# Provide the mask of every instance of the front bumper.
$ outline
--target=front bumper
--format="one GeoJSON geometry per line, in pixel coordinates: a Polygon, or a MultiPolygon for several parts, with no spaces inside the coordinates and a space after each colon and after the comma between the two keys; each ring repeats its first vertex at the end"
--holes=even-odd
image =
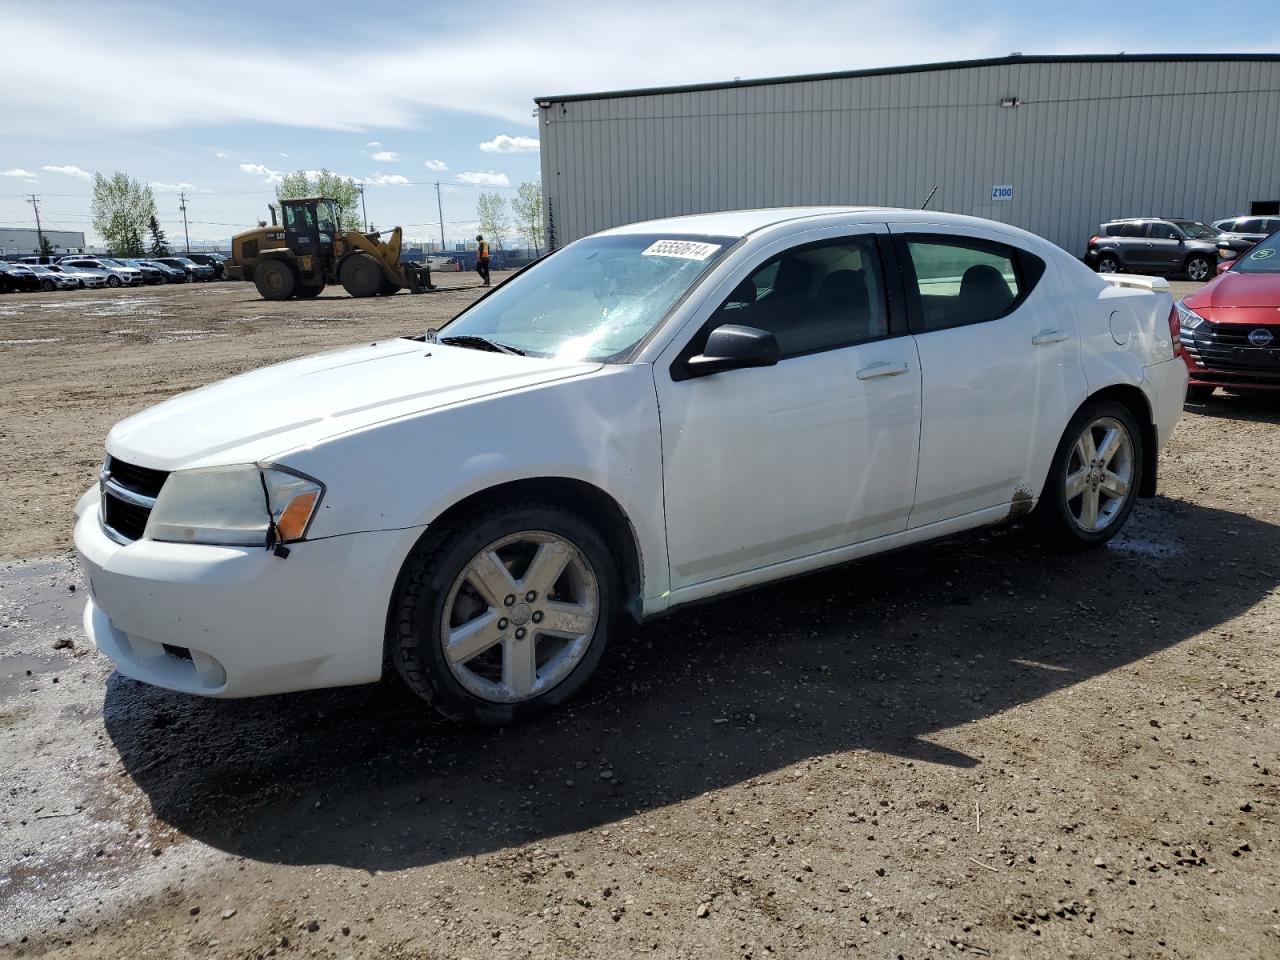
{"type": "Polygon", "coordinates": [[[146,540],[120,545],[105,535],[98,517],[98,495],[94,489],[78,504],[75,544],[90,593],[84,616],[85,632],[123,675],[169,689],[224,699],[377,681],[381,677],[386,616],[398,570],[421,530],[369,532],[293,544],[288,558],[278,558],[265,549],[166,543],[146,540]]]}

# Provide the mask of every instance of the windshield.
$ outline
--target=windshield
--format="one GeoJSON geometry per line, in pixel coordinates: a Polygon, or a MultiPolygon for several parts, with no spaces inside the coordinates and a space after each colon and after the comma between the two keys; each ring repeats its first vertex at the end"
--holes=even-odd
{"type": "Polygon", "coordinates": [[[1236,273],[1253,273],[1280,274],[1280,233],[1275,233],[1258,243],[1236,261],[1230,270],[1236,273]]]}
{"type": "Polygon", "coordinates": [[[1198,221],[1180,220],[1171,221],[1178,226],[1188,238],[1199,240],[1212,240],[1218,238],[1218,231],[1198,221]]]}
{"type": "Polygon", "coordinates": [[[627,234],[586,238],[574,243],[521,273],[454,319],[437,333],[442,341],[454,336],[480,336],[533,355],[578,360],[610,361],[632,348],[662,320],[666,313],[734,242],[735,238],[627,234]]]}

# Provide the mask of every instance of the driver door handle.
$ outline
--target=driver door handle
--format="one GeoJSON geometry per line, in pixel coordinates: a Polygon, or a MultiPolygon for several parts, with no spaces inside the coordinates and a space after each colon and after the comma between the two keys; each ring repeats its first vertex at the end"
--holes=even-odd
{"type": "Polygon", "coordinates": [[[908,367],[906,363],[879,362],[871,365],[856,372],[857,380],[866,380],[876,378],[898,376],[908,372],[908,367]]]}
{"type": "Polygon", "coordinates": [[[1046,330],[1033,337],[1030,342],[1034,345],[1047,345],[1061,342],[1069,339],[1069,335],[1057,330],[1046,330]]]}

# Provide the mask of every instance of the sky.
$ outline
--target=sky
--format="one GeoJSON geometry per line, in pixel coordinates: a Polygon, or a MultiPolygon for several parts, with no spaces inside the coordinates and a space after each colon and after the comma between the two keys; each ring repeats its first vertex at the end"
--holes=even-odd
{"type": "Polygon", "coordinates": [[[475,235],[475,196],[486,189],[511,197],[519,183],[539,176],[537,96],[1024,54],[1280,51],[1280,18],[1273,3],[1235,3],[1216,8],[1181,0],[1104,5],[975,2],[754,0],[626,3],[541,2],[353,4],[349,2],[172,4],[0,0],[0,226],[35,226],[27,194],[38,194],[45,228],[91,231],[89,212],[92,173],[121,170],[151,185],[169,240],[182,240],[179,192],[186,192],[191,241],[221,241],[264,218],[281,174],[326,167],[363,182],[369,220],[381,228],[402,224],[408,238],[440,239],[435,184],[439,181],[447,241],[475,235]]]}

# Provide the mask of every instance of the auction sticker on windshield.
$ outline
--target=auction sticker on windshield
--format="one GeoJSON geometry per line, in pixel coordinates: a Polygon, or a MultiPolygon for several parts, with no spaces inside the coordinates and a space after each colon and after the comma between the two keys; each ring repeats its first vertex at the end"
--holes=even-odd
{"type": "Polygon", "coordinates": [[[679,240],[661,240],[654,243],[641,253],[645,256],[662,256],[701,261],[705,260],[720,249],[720,245],[702,242],[679,240]]]}

